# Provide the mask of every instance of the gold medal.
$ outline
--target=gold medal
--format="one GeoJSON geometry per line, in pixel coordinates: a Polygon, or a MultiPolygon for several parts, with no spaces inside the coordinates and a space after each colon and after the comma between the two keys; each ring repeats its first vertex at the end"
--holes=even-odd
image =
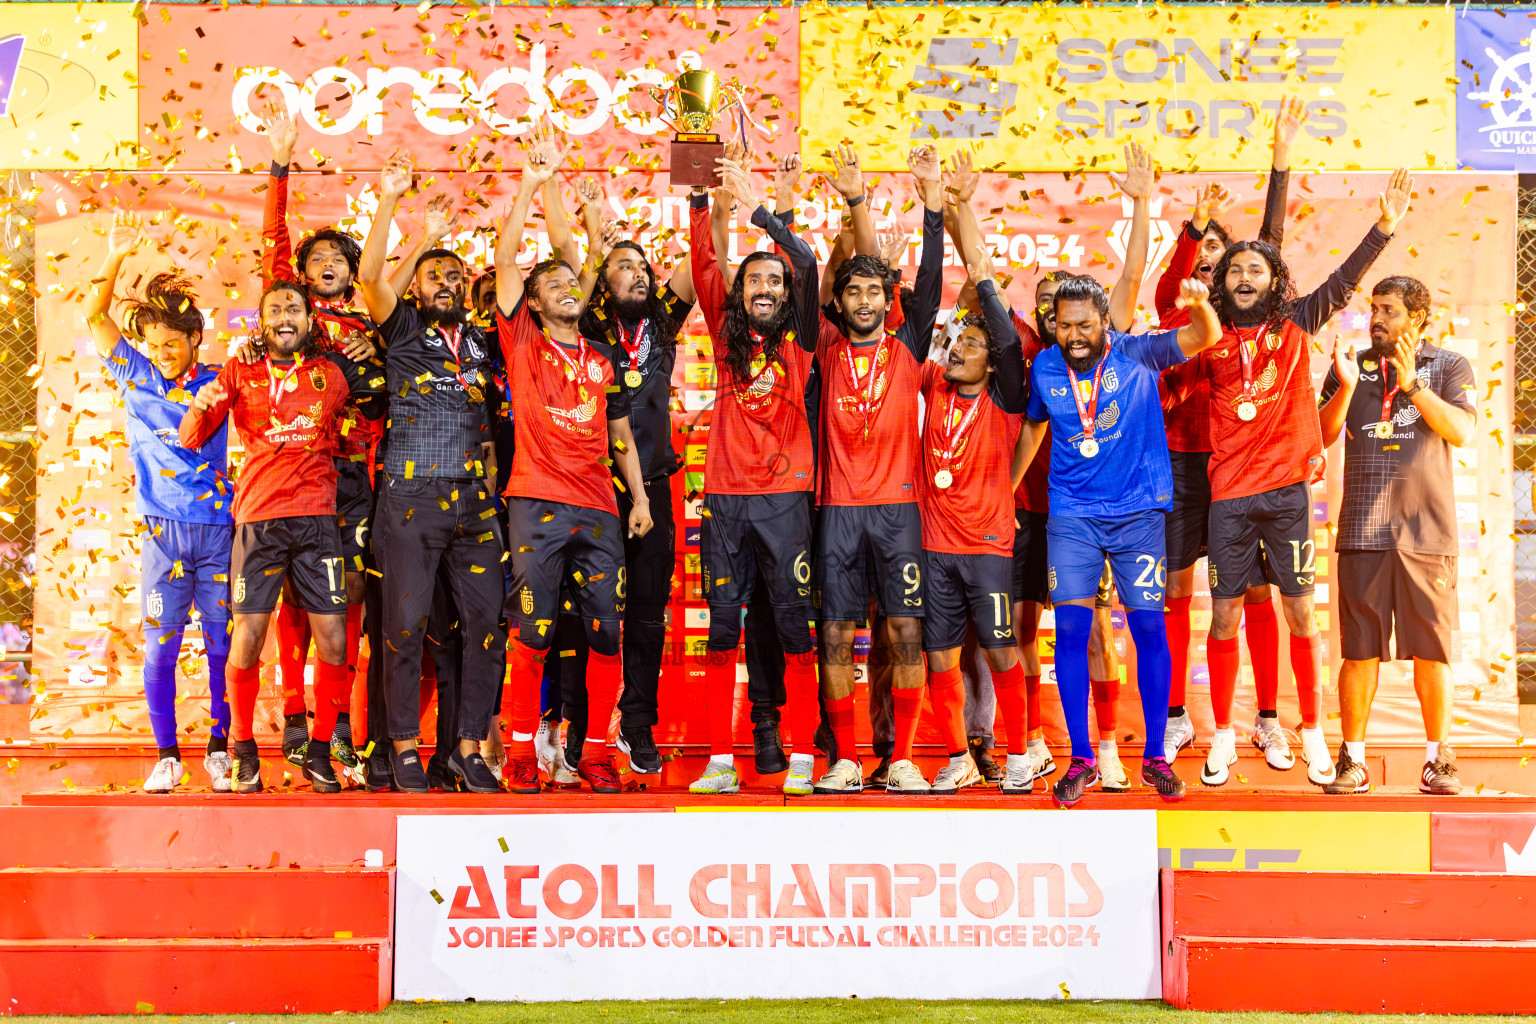
{"type": "Polygon", "coordinates": [[[291,393],[297,391],[298,383],[297,377],[293,375],[289,375],[284,381],[282,386],[284,390],[291,393]]]}
{"type": "Polygon", "coordinates": [[[625,373],[625,385],[631,390],[639,388],[643,381],[641,373],[638,370],[632,369],[625,373]]]}
{"type": "Polygon", "coordinates": [[[468,398],[471,402],[478,403],[484,401],[484,394],[481,388],[475,385],[466,384],[465,388],[468,398]]]}
{"type": "Polygon", "coordinates": [[[1244,421],[1251,421],[1255,419],[1257,414],[1256,406],[1253,402],[1245,401],[1240,404],[1237,409],[1237,414],[1240,419],[1244,421]]]}
{"type": "Polygon", "coordinates": [[[1384,439],[1391,438],[1393,431],[1393,427],[1391,422],[1383,420],[1377,423],[1375,427],[1375,433],[1378,438],[1384,439]]]}
{"type": "Polygon", "coordinates": [[[1079,446],[1079,451],[1082,457],[1090,459],[1096,457],[1099,451],[1099,443],[1094,439],[1090,437],[1084,439],[1079,446]]]}
{"type": "Polygon", "coordinates": [[[180,403],[185,403],[190,402],[192,395],[186,390],[179,388],[172,388],[166,395],[167,399],[173,402],[180,403]]]}
{"type": "Polygon", "coordinates": [[[953,474],[947,469],[941,469],[935,474],[934,479],[935,486],[942,490],[947,489],[953,484],[953,474]]]}

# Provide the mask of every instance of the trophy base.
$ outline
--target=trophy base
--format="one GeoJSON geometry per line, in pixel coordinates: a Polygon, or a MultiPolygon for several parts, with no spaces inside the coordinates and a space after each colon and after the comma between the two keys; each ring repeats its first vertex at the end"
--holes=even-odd
{"type": "Polygon", "coordinates": [[[717,187],[721,184],[721,177],[715,161],[724,157],[725,146],[713,135],[704,136],[679,134],[673,140],[670,152],[670,181],[677,185],[717,187]]]}

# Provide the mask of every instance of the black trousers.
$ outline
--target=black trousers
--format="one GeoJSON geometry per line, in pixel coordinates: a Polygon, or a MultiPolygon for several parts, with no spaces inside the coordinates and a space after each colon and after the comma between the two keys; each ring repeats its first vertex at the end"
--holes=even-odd
{"type": "MultiPolygon", "coordinates": [[[[425,652],[433,661],[437,681],[436,696],[438,707],[436,725],[435,747],[441,757],[447,757],[457,745],[459,710],[462,693],[463,632],[459,627],[459,617],[453,600],[451,584],[444,569],[440,566],[432,600],[432,608],[428,619],[425,652]]],[[[473,739],[486,739],[482,736],[473,739]]]]}
{"type": "Polygon", "coordinates": [[[385,690],[391,739],[412,739],[420,733],[420,686],[423,646],[440,569],[457,610],[463,642],[457,736],[477,740],[486,738],[504,673],[506,635],[500,619],[504,595],[503,544],[487,485],[477,481],[432,479],[408,480],[385,475],[375,510],[374,542],[376,557],[383,569],[382,611],[385,690]]]}

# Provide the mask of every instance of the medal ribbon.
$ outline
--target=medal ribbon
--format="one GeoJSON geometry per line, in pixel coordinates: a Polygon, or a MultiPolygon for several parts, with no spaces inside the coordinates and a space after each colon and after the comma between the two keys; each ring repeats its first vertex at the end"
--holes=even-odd
{"type": "Polygon", "coordinates": [[[1078,378],[1070,366],[1067,367],[1072,393],[1085,439],[1093,439],[1096,421],[1097,404],[1103,370],[1111,351],[1111,342],[1106,338],[1103,355],[1095,369],[1088,403],[1085,405],[1080,392],[1078,378]]]}
{"type": "Polygon", "coordinates": [[[180,377],[164,382],[169,386],[161,385],[161,396],[166,398],[170,391],[183,390],[196,376],[200,366],[194,359],[180,377]]]}
{"type": "Polygon", "coordinates": [[[292,368],[286,373],[279,377],[269,354],[266,361],[269,377],[269,403],[274,412],[277,408],[280,394],[289,380],[294,378],[302,367],[304,360],[301,356],[296,355],[292,368]]]}
{"type": "Polygon", "coordinates": [[[649,319],[642,319],[633,333],[629,338],[625,337],[622,323],[616,319],[615,324],[620,344],[628,358],[630,369],[637,372],[641,369],[638,359],[639,351],[649,319]]]}
{"type": "Polygon", "coordinates": [[[853,353],[854,345],[850,342],[844,350],[846,363],[857,402],[858,414],[863,423],[864,430],[867,436],[874,407],[873,393],[881,358],[884,354],[890,335],[886,333],[877,344],[872,355],[868,380],[862,388],[853,353]]]}
{"type": "MultiPolygon", "coordinates": [[[[451,333],[441,327],[435,328],[454,357],[455,365],[459,367],[459,354],[462,331],[462,325],[456,325],[451,333]]],[[[467,391],[473,386],[464,378],[461,367],[455,370],[455,376],[463,388],[467,391]]],[[[477,383],[479,378],[477,373],[477,383]]]]}
{"type": "Polygon", "coordinates": [[[980,394],[973,397],[970,408],[962,420],[954,429],[953,433],[949,433],[949,424],[953,422],[956,398],[958,394],[958,388],[950,392],[943,427],[947,435],[942,438],[945,446],[941,459],[946,469],[951,465],[956,449],[977,416],[982,403],[980,394]]]}
{"type": "MultiPolygon", "coordinates": [[[[1380,422],[1390,422],[1393,402],[1402,385],[1402,380],[1397,380],[1389,390],[1385,392],[1382,405],[1382,411],[1380,422]]],[[[1383,377],[1384,379],[1393,365],[1387,360],[1382,360],[1383,377]]],[[[1415,349],[1415,357],[1416,359],[1423,346],[1422,340],[1415,349]]]]}
{"type": "MultiPolygon", "coordinates": [[[[1252,359],[1248,353],[1248,343],[1239,332],[1238,341],[1238,351],[1243,380],[1243,389],[1241,401],[1251,401],[1254,385],[1252,366],[1252,359]]],[[[1253,341],[1256,351],[1260,334],[1256,334],[1253,341]]]]}
{"type": "Polygon", "coordinates": [[[555,341],[546,331],[544,335],[549,345],[556,353],[567,369],[568,379],[573,381],[577,386],[579,395],[585,400],[586,390],[583,385],[589,380],[596,382],[596,378],[590,377],[587,372],[587,348],[585,338],[578,333],[577,355],[575,361],[561,344],[555,341]]]}

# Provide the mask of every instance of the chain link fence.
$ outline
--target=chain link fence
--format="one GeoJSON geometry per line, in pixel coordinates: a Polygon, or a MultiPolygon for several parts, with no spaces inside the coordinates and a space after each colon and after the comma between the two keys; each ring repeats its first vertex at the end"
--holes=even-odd
{"type": "Polygon", "coordinates": [[[26,171],[0,171],[0,652],[0,703],[26,703],[30,694],[30,656],[33,616],[36,470],[34,444],[37,413],[33,371],[37,351],[34,297],[34,251],[35,193],[33,176],[26,171]]]}
{"type": "Polygon", "coordinates": [[[1516,610],[1519,696],[1521,704],[1536,704],[1536,505],[1533,501],[1532,481],[1536,464],[1536,175],[1519,176],[1516,268],[1517,278],[1517,300],[1515,350],[1516,389],[1514,406],[1515,552],[1516,610]]]}

